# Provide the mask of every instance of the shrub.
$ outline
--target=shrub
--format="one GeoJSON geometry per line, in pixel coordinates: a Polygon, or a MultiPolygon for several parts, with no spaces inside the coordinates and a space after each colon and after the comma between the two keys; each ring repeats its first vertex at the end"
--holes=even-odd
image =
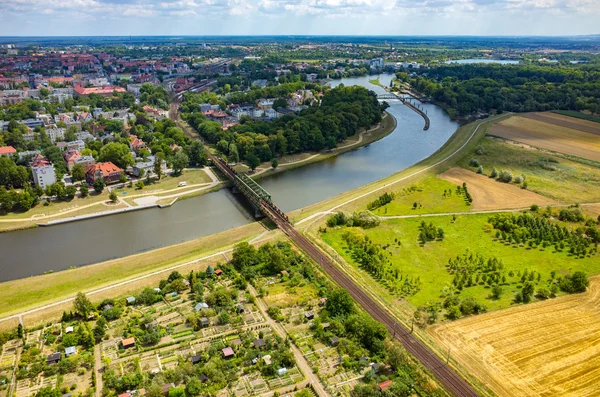
{"type": "Polygon", "coordinates": [[[483,174],[484,172],[483,166],[481,165],[479,165],[477,172],[479,174],[483,174]]]}
{"type": "Polygon", "coordinates": [[[539,210],[539,206],[537,204],[533,204],[532,206],[531,204],[530,210],[533,212],[538,212],[539,210]]]}
{"type": "Polygon", "coordinates": [[[498,176],[498,172],[496,168],[493,168],[493,169],[490,175],[491,178],[497,178],[498,176]]]}
{"type": "Polygon", "coordinates": [[[511,182],[513,178],[513,174],[509,171],[502,170],[499,175],[498,180],[505,183],[509,183],[511,182]]]}
{"type": "Polygon", "coordinates": [[[514,178],[514,182],[517,184],[521,184],[525,179],[523,175],[522,174],[518,175],[518,176],[514,178]]]}
{"type": "Polygon", "coordinates": [[[470,166],[475,167],[479,167],[480,165],[479,161],[476,159],[471,159],[470,162],[470,166]]]}

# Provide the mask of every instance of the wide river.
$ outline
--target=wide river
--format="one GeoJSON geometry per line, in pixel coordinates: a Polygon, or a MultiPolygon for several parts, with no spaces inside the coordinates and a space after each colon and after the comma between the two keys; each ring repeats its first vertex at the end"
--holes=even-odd
{"type": "MultiPolygon", "coordinates": [[[[6,281],[103,261],[182,242],[216,233],[252,222],[239,208],[237,201],[225,188],[221,190],[178,202],[174,206],[164,209],[151,209],[47,227],[42,227],[0,234],[0,281],[6,281]]],[[[420,115],[396,101],[391,101],[388,111],[397,119],[397,127],[390,135],[367,146],[325,160],[261,179],[260,184],[271,194],[274,201],[284,211],[295,210],[329,198],[382,178],[410,166],[431,155],[445,143],[458,127],[441,108],[430,104],[423,105],[431,120],[430,130],[423,131],[424,121],[420,115]]],[[[382,88],[369,83],[369,77],[359,77],[333,81],[331,85],[361,85],[379,93],[385,92],[382,88]]],[[[392,75],[380,75],[381,84],[389,85],[392,75]]]]}

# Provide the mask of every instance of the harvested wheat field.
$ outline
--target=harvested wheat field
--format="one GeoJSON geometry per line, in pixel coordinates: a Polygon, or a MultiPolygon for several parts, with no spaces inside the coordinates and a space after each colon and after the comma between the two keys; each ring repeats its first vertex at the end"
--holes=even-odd
{"type": "Polygon", "coordinates": [[[465,181],[468,189],[473,198],[472,209],[476,211],[487,210],[492,210],[528,207],[533,204],[542,205],[558,204],[553,200],[524,189],[512,184],[501,183],[493,179],[462,168],[454,167],[437,176],[443,179],[461,186],[465,181]]]}
{"type": "Polygon", "coordinates": [[[550,113],[532,113],[520,116],[513,116],[494,125],[489,129],[488,134],[523,143],[540,148],[593,160],[600,161],[600,124],[550,113]]]}
{"type": "Polygon", "coordinates": [[[565,397],[600,396],[600,275],[591,279],[590,287],[586,293],[571,295],[472,317],[445,324],[430,327],[428,331],[445,349],[451,348],[451,355],[461,366],[500,396],[560,396],[565,397]]]}

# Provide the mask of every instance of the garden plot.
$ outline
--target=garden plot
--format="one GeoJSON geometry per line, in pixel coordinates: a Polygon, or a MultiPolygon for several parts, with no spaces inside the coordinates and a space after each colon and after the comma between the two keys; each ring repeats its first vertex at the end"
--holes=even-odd
{"type": "Polygon", "coordinates": [[[157,318],[156,320],[160,326],[165,327],[173,327],[180,324],[185,323],[186,319],[182,315],[177,312],[172,312],[157,318]]]}
{"type": "Polygon", "coordinates": [[[35,395],[39,389],[50,386],[55,388],[57,381],[57,376],[45,377],[40,375],[34,379],[24,379],[17,382],[16,393],[16,397],[27,397],[35,395]]]}
{"type": "Polygon", "coordinates": [[[285,386],[289,386],[294,384],[302,380],[303,376],[297,367],[291,368],[293,369],[288,369],[285,375],[279,376],[276,377],[267,381],[271,389],[277,389],[285,386]]]}
{"type": "Polygon", "coordinates": [[[114,361],[114,360],[118,359],[118,353],[120,340],[116,339],[111,340],[102,342],[101,348],[102,350],[102,355],[109,358],[114,361]]]}
{"type": "Polygon", "coordinates": [[[26,338],[26,343],[29,345],[39,346],[41,342],[42,330],[38,330],[27,333],[26,338]]]}
{"type": "Polygon", "coordinates": [[[21,344],[19,340],[12,340],[5,343],[2,347],[2,353],[0,357],[0,368],[13,368],[16,364],[17,351],[20,345],[21,344]]]}
{"type": "Polygon", "coordinates": [[[240,377],[238,382],[232,385],[231,389],[232,395],[236,397],[240,397],[248,395],[255,395],[264,393],[269,391],[269,387],[268,384],[260,374],[257,372],[240,377]]]}
{"type": "Polygon", "coordinates": [[[161,363],[160,363],[158,355],[154,354],[143,357],[140,361],[140,366],[142,370],[143,371],[151,373],[156,373],[161,372],[161,363]]]}

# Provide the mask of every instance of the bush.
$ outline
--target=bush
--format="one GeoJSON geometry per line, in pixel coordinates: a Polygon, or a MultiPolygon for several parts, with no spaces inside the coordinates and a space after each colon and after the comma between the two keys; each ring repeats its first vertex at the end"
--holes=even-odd
{"type": "Polygon", "coordinates": [[[576,209],[561,209],[559,213],[559,220],[569,222],[580,222],[584,221],[585,218],[582,212],[579,208],[574,208],[576,209]]]}
{"type": "Polygon", "coordinates": [[[521,184],[525,179],[523,175],[522,174],[518,175],[518,176],[514,178],[514,182],[517,184],[521,184]]]}
{"type": "Polygon", "coordinates": [[[533,204],[532,206],[531,204],[530,210],[533,212],[538,212],[539,210],[539,206],[537,204],[533,204]]]}
{"type": "Polygon", "coordinates": [[[499,175],[498,180],[505,183],[510,183],[513,179],[513,174],[509,171],[502,170],[499,175]]]}
{"type": "Polygon", "coordinates": [[[577,271],[572,275],[568,275],[564,277],[560,280],[559,285],[560,289],[568,293],[578,293],[585,292],[589,284],[589,280],[586,274],[581,271],[577,271]]]}
{"type": "Polygon", "coordinates": [[[470,162],[470,166],[475,167],[479,167],[480,165],[479,161],[476,159],[471,159],[470,162]]]}
{"type": "Polygon", "coordinates": [[[483,166],[481,165],[480,164],[477,170],[478,175],[479,174],[483,174],[484,172],[483,166]]]}
{"type": "Polygon", "coordinates": [[[491,178],[497,178],[498,176],[498,172],[496,168],[493,168],[493,169],[490,175],[491,178]]]}

